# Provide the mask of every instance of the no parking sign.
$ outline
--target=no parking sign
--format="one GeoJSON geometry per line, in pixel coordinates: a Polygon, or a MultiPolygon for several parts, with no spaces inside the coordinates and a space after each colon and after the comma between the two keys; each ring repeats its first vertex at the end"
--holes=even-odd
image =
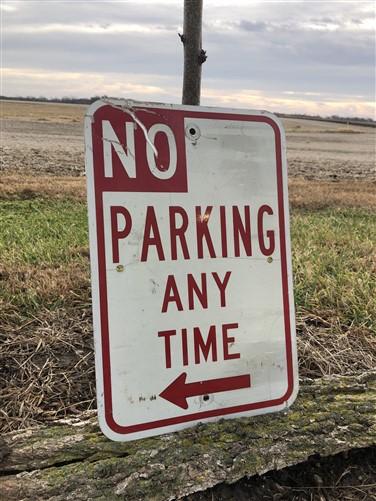
{"type": "Polygon", "coordinates": [[[293,401],[297,393],[297,373],[288,214],[287,181],[284,134],[279,122],[271,113],[124,101],[98,101],[89,108],[85,122],[86,156],[98,406],[101,429],[113,440],[127,440],[174,431],[204,421],[264,413],[284,409],[293,401]]]}

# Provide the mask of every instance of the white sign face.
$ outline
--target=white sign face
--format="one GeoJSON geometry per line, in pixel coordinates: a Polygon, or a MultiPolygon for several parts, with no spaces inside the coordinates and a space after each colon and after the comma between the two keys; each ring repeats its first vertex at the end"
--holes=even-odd
{"type": "Polygon", "coordinates": [[[269,113],[238,110],[116,101],[98,101],[89,108],[85,124],[86,153],[98,406],[101,429],[112,440],[129,440],[174,431],[200,422],[265,413],[285,409],[292,403],[297,393],[297,371],[289,232],[287,182],[284,134],[278,119],[269,113]]]}

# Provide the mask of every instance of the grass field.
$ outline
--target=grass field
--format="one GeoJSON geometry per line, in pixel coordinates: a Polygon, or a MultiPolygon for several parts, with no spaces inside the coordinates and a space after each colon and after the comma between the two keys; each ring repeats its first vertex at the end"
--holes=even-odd
{"type": "MultiPolygon", "coordinates": [[[[3,403],[0,415],[0,426],[7,431],[93,407],[95,402],[87,224],[86,189],[83,171],[82,121],[85,108],[81,106],[2,102],[2,168],[0,183],[0,302],[1,339],[0,360],[6,370],[0,373],[0,397],[3,403]]],[[[290,119],[285,121],[288,149],[293,261],[300,372],[301,377],[319,377],[325,374],[345,374],[367,370],[376,364],[375,326],[376,320],[376,239],[374,149],[375,130],[364,127],[352,127],[329,123],[290,119]]]]}
{"type": "MultiPolygon", "coordinates": [[[[5,430],[29,425],[39,421],[92,407],[95,403],[93,353],[90,314],[90,294],[86,203],[79,197],[64,198],[44,195],[25,199],[0,200],[0,237],[1,287],[0,294],[2,333],[2,363],[9,368],[2,376],[2,424],[5,430]]],[[[364,371],[376,365],[376,340],[374,336],[376,315],[376,219],[373,211],[368,208],[326,208],[313,210],[293,208],[291,220],[295,298],[297,311],[300,376],[319,377],[326,374],[347,374],[364,371]]]]}
{"type": "MultiPolygon", "coordinates": [[[[292,218],[292,240],[295,286],[295,298],[298,311],[314,311],[327,318],[340,318],[342,323],[372,329],[376,328],[376,284],[375,277],[376,219],[372,212],[362,209],[327,209],[313,212],[295,209],[292,218]]],[[[85,202],[70,200],[34,200],[0,201],[0,254],[3,269],[2,273],[3,287],[0,293],[4,304],[14,304],[28,312],[29,308],[50,307],[70,299],[69,295],[77,287],[88,286],[88,256],[87,211],[85,202]],[[20,282],[25,284],[21,292],[20,282]]]]}
{"type": "MultiPolygon", "coordinates": [[[[1,103],[2,121],[0,196],[0,367],[0,430],[4,432],[28,427],[95,408],[95,383],[90,291],[86,191],[83,167],[82,120],[85,108],[80,106],[27,103],[1,103]]],[[[317,378],[324,375],[361,373],[376,367],[376,202],[375,129],[290,119],[285,121],[288,151],[293,263],[300,378],[317,378]]],[[[345,466],[356,472],[371,461],[366,453],[357,466],[345,466]]],[[[350,489],[340,491],[348,499],[356,500],[357,492],[350,489]]],[[[356,483],[370,484],[371,473],[363,479],[354,478],[356,483]]],[[[338,483],[346,472],[338,466],[338,483]]],[[[330,497],[337,480],[327,492],[327,499],[335,499],[330,497]]],[[[295,480],[301,474],[292,474],[295,480]]]]}

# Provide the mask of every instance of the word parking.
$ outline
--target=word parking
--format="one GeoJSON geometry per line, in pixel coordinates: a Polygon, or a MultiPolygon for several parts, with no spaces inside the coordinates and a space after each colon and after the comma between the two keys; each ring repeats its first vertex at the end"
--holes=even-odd
{"type": "MultiPolygon", "coordinates": [[[[167,214],[157,214],[153,206],[147,206],[145,220],[141,229],[142,234],[141,261],[147,261],[150,248],[155,251],[160,261],[164,261],[167,256],[172,260],[178,259],[178,249],[184,259],[188,260],[193,257],[204,258],[204,248],[210,258],[223,257],[239,257],[243,254],[252,257],[251,222],[251,206],[246,206],[241,209],[233,205],[229,216],[225,206],[218,206],[220,225],[214,230],[220,234],[220,246],[216,249],[213,243],[209,223],[214,206],[203,208],[199,206],[194,207],[189,215],[183,207],[175,206],[170,206],[167,214]],[[169,232],[168,242],[163,244],[157,220],[168,218],[169,232]],[[186,233],[189,225],[194,226],[194,242],[187,240],[186,233]],[[232,244],[229,249],[228,233],[232,234],[232,244]]],[[[129,237],[132,230],[132,216],[128,209],[122,206],[111,206],[111,216],[113,263],[119,262],[119,240],[129,237]]],[[[265,216],[274,214],[272,208],[266,204],[256,209],[254,219],[254,225],[257,229],[257,244],[262,254],[268,256],[274,252],[275,244],[275,230],[268,230],[264,233],[264,224],[265,216]]],[[[140,228],[135,228],[138,233],[140,228]]]]}

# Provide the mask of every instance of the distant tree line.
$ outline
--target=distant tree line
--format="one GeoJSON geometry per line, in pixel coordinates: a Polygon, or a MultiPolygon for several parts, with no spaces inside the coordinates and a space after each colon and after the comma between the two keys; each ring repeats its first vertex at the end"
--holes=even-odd
{"type": "Polygon", "coordinates": [[[0,99],[5,100],[25,101],[38,102],[54,103],[75,104],[90,104],[100,99],[104,98],[108,99],[108,96],[95,96],[88,98],[75,98],[71,97],[53,98],[48,98],[41,96],[38,97],[30,96],[23,97],[5,96],[0,95],[0,99]]]}
{"type": "Polygon", "coordinates": [[[307,119],[311,120],[328,121],[339,123],[349,124],[356,125],[364,125],[376,127],[376,121],[370,118],[356,117],[346,117],[334,115],[323,117],[319,115],[295,114],[276,113],[277,116],[284,118],[307,119]]]}
{"type": "MultiPolygon", "coordinates": [[[[329,121],[337,123],[341,123],[355,125],[364,125],[376,127],[376,121],[370,118],[354,117],[343,117],[336,115],[325,117],[318,115],[294,114],[276,113],[277,116],[284,118],[307,119],[312,120],[329,121]]],[[[87,98],[64,97],[60,98],[47,98],[43,96],[36,97],[32,96],[20,97],[0,96],[0,100],[26,101],[37,102],[55,103],[74,104],[88,105],[100,99],[110,99],[110,97],[105,95],[101,96],[94,96],[87,98]]]]}

